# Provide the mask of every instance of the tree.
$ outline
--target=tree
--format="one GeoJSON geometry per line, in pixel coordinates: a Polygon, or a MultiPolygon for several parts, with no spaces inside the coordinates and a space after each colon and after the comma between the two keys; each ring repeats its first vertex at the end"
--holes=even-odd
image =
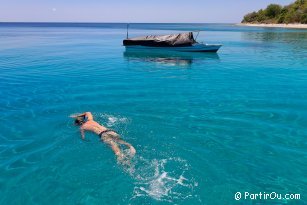
{"type": "Polygon", "coordinates": [[[266,11],[261,9],[258,11],[257,20],[258,22],[262,22],[266,20],[267,18],[265,14],[266,14],[266,11]]]}
{"type": "Polygon", "coordinates": [[[242,22],[252,22],[256,20],[257,20],[257,13],[255,12],[251,12],[253,13],[250,13],[244,16],[244,18],[242,22]]]}
{"type": "Polygon", "coordinates": [[[281,13],[282,9],[283,8],[279,5],[275,4],[271,4],[266,8],[265,12],[266,16],[270,18],[274,18],[281,13]]]}
{"type": "Polygon", "coordinates": [[[257,12],[253,12],[248,14],[244,16],[244,18],[242,22],[257,23],[300,23],[307,24],[307,0],[297,0],[293,3],[283,7],[279,5],[275,4],[270,4],[265,10],[261,9],[257,12]]]}
{"type": "Polygon", "coordinates": [[[307,14],[306,13],[302,15],[301,19],[301,23],[306,24],[307,24],[307,14]]]}

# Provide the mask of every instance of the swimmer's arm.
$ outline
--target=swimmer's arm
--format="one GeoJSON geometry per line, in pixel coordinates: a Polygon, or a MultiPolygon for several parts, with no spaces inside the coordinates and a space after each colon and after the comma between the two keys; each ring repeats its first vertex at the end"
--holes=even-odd
{"type": "Polygon", "coordinates": [[[72,114],[68,116],[71,118],[76,118],[83,115],[84,114],[72,114]]]}
{"type": "Polygon", "coordinates": [[[93,116],[91,112],[85,112],[85,116],[86,116],[88,120],[93,120],[93,116]]]}
{"type": "Polygon", "coordinates": [[[90,142],[90,140],[86,139],[85,138],[85,130],[81,128],[80,131],[82,140],[85,141],[90,142]]]}
{"type": "Polygon", "coordinates": [[[84,129],[81,128],[80,131],[82,140],[85,140],[85,133],[84,129]]]}
{"type": "Polygon", "coordinates": [[[70,115],[71,118],[74,118],[86,116],[88,119],[89,120],[93,120],[93,116],[91,112],[84,112],[86,113],[78,114],[70,115]]]}

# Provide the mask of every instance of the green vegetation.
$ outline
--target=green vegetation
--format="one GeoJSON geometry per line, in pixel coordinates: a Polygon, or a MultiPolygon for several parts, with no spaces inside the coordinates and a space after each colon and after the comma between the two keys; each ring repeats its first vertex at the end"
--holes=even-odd
{"type": "Polygon", "coordinates": [[[272,4],[268,5],[266,9],[261,9],[257,12],[253,12],[248,14],[244,16],[242,23],[275,23],[280,23],[280,24],[284,23],[288,24],[289,23],[298,23],[307,24],[307,0],[296,0],[295,2],[289,5],[283,7],[279,5],[276,4],[272,4]]]}

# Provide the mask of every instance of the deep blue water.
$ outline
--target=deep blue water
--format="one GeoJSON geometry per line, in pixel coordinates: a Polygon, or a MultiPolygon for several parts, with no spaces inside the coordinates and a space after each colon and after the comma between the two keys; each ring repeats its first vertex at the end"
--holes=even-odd
{"type": "Polygon", "coordinates": [[[122,40],[126,34],[126,24],[20,24],[0,23],[0,113],[0,204],[195,204],[306,204],[307,166],[307,30],[257,28],[241,27],[228,24],[130,24],[130,35],[163,34],[191,30],[203,30],[198,37],[198,41],[224,44],[218,54],[126,52],[122,45],[122,40]],[[85,134],[89,142],[83,142],[78,131],[68,116],[73,113],[91,111],[97,121],[119,132],[124,139],[136,147],[138,153],[129,168],[117,163],[112,151],[92,134],[85,134]],[[255,193],[263,192],[292,193],[301,193],[301,200],[279,200],[269,201],[235,200],[234,195],[237,191],[255,193]]]}

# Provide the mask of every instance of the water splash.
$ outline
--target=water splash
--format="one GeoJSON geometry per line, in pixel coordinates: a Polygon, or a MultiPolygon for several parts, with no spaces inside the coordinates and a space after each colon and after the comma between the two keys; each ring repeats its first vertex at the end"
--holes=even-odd
{"type": "Polygon", "coordinates": [[[109,127],[113,127],[119,124],[126,124],[128,122],[128,118],[124,117],[111,115],[107,114],[101,114],[101,118],[102,116],[106,121],[106,125],[109,127]]]}
{"type": "Polygon", "coordinates": [[[135,185],[133,195],[130,200],[134,200],[138,198],[145,197],[149,197],[155,200],[159,201],[174,202],[174,200],[183,200],[187,198],[192,197],[193,189],[198,185],[193,179],[189,179],[186,176],[189,169],[189,166],[186,161],[179,158],[161,159],[160,160],[156,159],[150,160],[140,157],[126,170],[135,180],[135,185]]]}

